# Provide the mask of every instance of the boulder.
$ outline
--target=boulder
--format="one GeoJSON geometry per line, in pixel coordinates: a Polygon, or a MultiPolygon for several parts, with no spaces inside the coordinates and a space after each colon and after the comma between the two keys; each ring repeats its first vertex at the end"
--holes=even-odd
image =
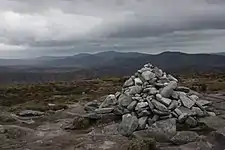
{"type": "Polygon", "coordinates": [[[134,85],[134,82],[132,77],[127,80],[126,81],[123,86],[124,87],[129,87],[134,85]]]}
{"type": "Polygon", "coordinates": [[[133,116],[130,114],[125,114],[127,115],[123,115],[122,120],[122,122],[120,124],[118,129],[121,134],[125,136],[129,136],[137,129],[139,124],[138,125],[138,121],[137,117],[133,116]]]}
{"type": "Polygon", "coordinates": [[[117,104],[117,100],[115,95],[111,94],[109,95],[108,95],[104,101],[99,107],[100,108],[105,108],[111,106],[113,106],[117,104]]]}
{"type": "Polygon", "coordinates": [[[140,86],[133,86],[129,87],[129,95],[133,95],[141,93],[142,89],[142,87],[140,86]]]}
{"type": "Polygon", "coordinates": [[[150,71],[146,71],[142,73],[142,78],[143,76],[144,80],[148,81],[154,78],[155,76],[156,75],[152,72],[150,71]]]}
{"type": "Polygon", "coordinates": [[[181,145],[196,141],[199,137],[199,136],[196,132],[190,131],[179,131],[181,132],[177,132],[177,133],[173,138],[172,137],[170,141],[174,144],[177,145],[181,145]]]}
{"type": "Polygon", "coordinates": [[[184,106],[190,109],[191,108],[195,105],[195,102],[189,98],[188,97],[186,94],[182,93],[180,93],[180,99],[183,105],[184,106]]]}
{"type": "Polygon", "coordinates": [[[145,129],[147,123],[148,117],[142,117],[138,119],[138,128],[141,130],[145,129]]]}
{"type": "Polygon", "coordinates": [[[166,106],[156,100],[152,100],[152,105],[153,103],[154,107],[161,111],[163,111],[168,112],[168,110],[166,106]]]}
{"type": "Polygon", "coordinates": [[[120,106],[125,107],[127,107],[132,101],[132,100],[131,96],[129,96],[125,94],[121,94],[118,100],[120,106]]]}
{"type": "Polygon", "coordinates": [[[174,90],[177,86],[177,82],[173,81],[171,81],[167,86],[162,89],[160,93],[163,97],[168,98],[170,98],[172,95],[174,90]]]}

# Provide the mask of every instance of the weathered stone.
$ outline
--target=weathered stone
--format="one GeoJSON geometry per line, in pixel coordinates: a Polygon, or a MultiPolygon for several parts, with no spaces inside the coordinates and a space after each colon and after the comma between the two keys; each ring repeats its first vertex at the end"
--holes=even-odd
{"type": "Polygon", "coordinates": [[[132,101],[132,100],[131,96],[127,96],[126,94],[121,94],[118,100],[120,106],[127,107],[132,101]]]}
{"type": "Polygon", "coordinates": [[[137,101],[134,101],[130,103],[127,108],[128,110],[133,111],[137,104],[137,101]]]}
{"type": "Polygon", "coordinates": [[[136,111],[140,111],[144,109],[142,108],[146,108],[148,106],[148,102],[141,102],[137,103],[137,104],[135,108],[136,111]]]}
{"type": "Polygon", "coordinates": [[[142,87],[140,86],[133,86],[129,87],[129,95],[133,95],[141,93],[142,89],[142,87]]]}
{"type": "Polygon", "coordinates": [[[132,78],[130,78],[124,83],[123,87],[129,87],[134,85],[134,82],[132,78]]]}
{"type": "Polygon", "coordinates": [[[131,98],[133,99],[131,100],[142,102],[144,101],[142,97],[140,96],[135,96],[131,98]]]}
{"type": "Polygon", "coordinates": [[[116,99],[118,99],[121,94],[121,92],[116,92],[115,95],[116,99]]]}
{"type": "Polygon", "coordinates": [[[159,78],[163,76],[163,71],[157,67],[154,67],[153,72],[154,70],[155,75],[159,78]]]}
{"type": "Polygon", "coordinates": [[[181,145],[196,141],[199,137],[199,136],[196,132],[190,131],[179,131],[181,132],[177,132],[177,133],[171,140],[172,143],[177,145],[181,145]]]}
{"type": "Polygon", "coordinates": [[[166,106],[169,106],[171,104],[172,100],[171,99],[162,97],[162,99],[161,100],[157,100],[166,106]]]}
{"type": "Polygon", "coordinates": [[[213,149],[213,145],[206,141],[195,141],[197,142],[193,142],[180,146],[180,148],[179,146],[180,150],[216,150],[214,149],[213,149]]]}
{"type": "Polygon", "coordinates": [[[143,76],[144,80],[148,81],[154,78],[155,76],[156,75],[152,72],[150,71],[146,71],[142,73],[142,78],[143,76]]]}
{"type": "Polygon", "coordinates": [[[152,100],[152,103],[155,107],[156,108],[161,111],[169,112],[168,111],[168,110],[166,106],[159,102],[155,100],[152,100]]]}
{"type": "Polygon", "coordinates": [[[183,113],[185,113],[189,115],[190,116],[192,116],[196,114],[190,109],[186,107],[182,106],[178,108],[180,109],[179,110],[183,113]]]}
{"type": "Polygon", "coordinates": [[[159,115],[155,114],[152,118],[153,121],[155,122],[159,120],[159,115]]]}
{"type": "Polygon", "coordinates": [[[156,94],[156,100],[160,101],[162,99],[162,95],[160,94],[156,94]]]}
{"type": "Polygon", "coordinates": [[[168,114],[170,115],[160,116],[160,120],[164,120],[167,119],[172,118],[172,114],[168,114]]]}
{"type": "Polygon", "coordinates": [[[98,108],[100,109],[96,109],[95,111],[97,114],[101,114],[110,113],[115,109],[113,108],[98,108]]]}
{"type": "Polygon", "coordinates": [[[215,116],[217,115],[213,112],[208,112],[208,115],[211,116],[215,116]]]}
{"type": "Polygon", "coordinates": [[[141,86],[143,83],[141,79],[140,78],[136,78],[134,79],[135,85],[141,86]]]}
{"type": "Polygon", "coordinates": [[[203,106],[207,105],[211,105],[212,103],[213,102],[209,101],[206,100],[201,99],[197,101],[199,104],[203,106]]]}
{"type": "Polygon", "coordinates": [[[116,106],[113,111],[114,114],[117,115],[121,115],[126,114],[124,112],[124,108],[120,106],[116,106]]]}
{"type": "Polygon", "coordinates": [[[171,113],[168,111],[162,111],[155,109],[151,110],[153,111],[153,113],[161,116],[162,115],[169,115],[171,113]]]}
{"type": "Polygon", "coordinates": [[[195,101],[198,101],[199,99],[200,98],[196,95],[191,95],[188,97],[195,101]]]}
{"type": "Polygon", "coordinates": [[[147,110],[142,110],[144,111],[138,112],[138,117],[142,117],[151,115],[151,112],[147,110]]]}
{"type": "Polygon", "coordinates": [[[37,111],[31,110],[24,110],[20,112],[19,111],[18,115],[24,117],[29,117],[36,116],[40,116],[44,115],[44,112],[37,111]]]}
{"type": "Polygon", "coordinates": [[[180,99],[183,105],[188,108],[190,109],[191,108],[194,106],[195,102],[193,101],[189,98],[188,98],[186,94],[182,93],[180,93],[180,99]]]}
{"type": "Polygon", "coordinates": [[[137,117],[133,116],[130,114],[125,114],[127,115],[123,115],[122,120],[122,121],[119,126],[118,129],[121,134],[125,136],[130,136],[138,127],[138,121],[137,117]]]}
{"type": "Polygon", "coordinates": [[[205,115],[203,111],[199,108],[198,107],[194,107],[190,110],[192,110],[193,114],[198,116],[199,117],[204,117],[205,115]]]}
{"type": "Polygon", "coordinates": [[[182,113],[180,109],[177,108],[173,111],[179,116],[182,114],[182,113]]]}
{"type": "Polygon", "coordinates": [[[178,80],[174,77],[172,75],[168,74],[167,77],[170,81],[174,81],[178,82],[178,80]]]}
{"type": "Polygon", "coordinates": [[[115,95],[111,94],[109,95],[108,95],[104,101],[100,106],[99,108],[105,108],[111,106],[113,106],[117,104],[117,100],[115,95]]]}
{"type": "Polygon", "coordinates": [[[184,93],[189,93],[190,92],[190,88],[182,86],[178,86],[176,89],[177,91],[186,92],[184,93]]]}
{"type": "Polygon", "coordinates": [[[64,129],[74,130],[78,130],[83,129],[90,127],[91,124],[92,126],[92,123],[90,119],[84,117],[78,116],[76,116],[73,121],[71,125],[65,127],[64,129]]]}
{"type": "Polygon", "coordinates": [[[189,116],[186,120],[185,123],[186,124],[190,127],[196,127],[198,123],[194,118],[189,116]]]}
{"type": "Polygon", "coordinates": [[[150,118],[148,118],[148,124],[149,128],[154,122],[155,124],[155,120],[154,120],[150,118]]]}
{"type": "Polygon", "coordinates": [[[152,110],[154,109],[154,106],[150,99],[147,98],[148,105],[151,111],[152,110]]]}
{"type": "Polygon", "coordinates": [[[177,82],[173,81],[171,81],[167,86],[162,89],[160,93],[163,97],[168,98],[172,96],[174,90],[177,86],[177,82]]]}
{"type": "Polygon", "coordinates": [[[141,117],[140,119],[139,117],[138,124],[139,124],[138,128],[141,130],[145,129],[147,123],[148,117],[141,117]]]}
{"type": "Polygon", "coordinates": [[[178,102],[175,100],[173,100],[169,106],[168,108],[169,110],[173,110],[177,108],[178,106],[178,102]]]}
{"type": "Polygon", "coordinates": [[[179,98],[179,92],[175,91],[174,90],[171,96],[173,99],[178,100],[179,98]]]}
{"type": "Polygon", "coordinates": [[[185,113],[181,114],[178,118],[178,122],[181,123],[186,122],[184,121],[188,118],[188,114],[185,113]]]}

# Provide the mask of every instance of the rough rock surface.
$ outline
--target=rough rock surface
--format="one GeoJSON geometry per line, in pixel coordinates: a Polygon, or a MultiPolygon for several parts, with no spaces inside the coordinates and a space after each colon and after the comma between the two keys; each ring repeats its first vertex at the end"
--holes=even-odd
{"type": "Polygon", "coordinates": [[[179,131],[181,132],[177,132],[177,133],[171,140],[172,143],[177,145],[181,145],[196,141],[199,137],[199,136],[196,132],[190,131],[179,131]]]}

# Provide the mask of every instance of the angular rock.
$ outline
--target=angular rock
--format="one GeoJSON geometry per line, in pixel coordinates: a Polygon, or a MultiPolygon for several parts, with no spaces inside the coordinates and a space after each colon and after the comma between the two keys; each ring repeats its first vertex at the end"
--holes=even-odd
{"type": "Polygon", "coordinates": [[[162,99],[161,100],[157,100],[166,106],[169,106],[171,104],[172,100],[171,99],[162,97],[162,99]]]}
{"type": "Polygon", "coordinates": [[[113,106],[117,104],[117,100],[115,95],[111,94],[109,95],[108,95],[104,101],[99,107],[100,108],[105,108],[111,106],[113,106]]]}
{"type": "Polygon", "coordinates": [[[173,100],[169,106],[168,108],[169,110],[173,110],[177,108],[178,106],[178,102],[175,100],[173,100]]]}
{"type": "Polygon", "coordinates": [[[148,117],[142,117],[138,119],[138,124],[139,124],[138,128],[141,130],[145,129],[147,123],[148,117]]]}
{"type": "Polygon", "coordinates": [[[133,95],[141,93],[142,89],[142,87],[140,86],[133,86],[129,87],[129,95],[133,95]]]}
{"type": "Polygon", "coordinates": [[[141,79],[139,78],[135,78],[134,81],[135,85],[141,86],[143,83],[141,79]]]}
{"type": "Polygon", "coordinates": [[[196,141],[197,139],[198,141],[199,136],[196,132],[190,131],[179,131],[181,132],[177,132],[177,133],[171,140],[172,143],[176,145],[181,145],[196,141]]]}
{"type": "Polygon", "coordinates": [[[150,102],[152,101],[147,98],[148,105],[151,111],[152,110],[154,109],[154,106],[152,102],[150,102]]]}
{"type": "Polygon", "coordinates": [[[207,114],[204,114],[204,113],[201,109],[197,107],[194,107],[191,109],[193,114],[198,116],[199,117],[203,117],[207,114]]]}
{"type": "Polygon", "coordinates": [[[95,111],[97,114],[101,114],[110,113],[115,109],[113,108],[98,108],[100,109],[96,109],[95,111]]]}
{"type": "Polygon", "coordinates": [[[154,70],[155,75],[159,78],[163,76],[163,71],[157,67],[154,67],[153,72],[154,70]]]}
{"type": "Polygon", "coordinates": [[[174,111],[178,116],[182,115],[182,111],[180,109],[176,108],[174,111]]]}
{"type": "Polygon", "coordinates": [[[190,88],[182,86],[179,86],[175,89],[178,91],[188,93],[190,92],[190,88]]]}
{"type": "Polygon", "coordinates": [[[141,102],[137,103],[137,104],[135,108],[136,111],[142,111],[144,107],[145,108],[148,107],[148,102],[141,102]]]}
{"type": "Polygon", "coordinates": [[[162,111],[155,109],[152,110],[154,114],[161,116],[169,115],[171,113],[168,111],[162,111]]]}
{"type": "Polygon", "coordinates": [[[193,101],[189,98],[187,98],[189,97],[185,95],[187,94],[181,93],[180,94],[180,99],[183,105],[186,107],[190,109],[191,108],[195,105],[195,102],[193,101]]]}
{"type": "Polygon", "coordinates": [[[151,112],[147,110],[142,110],[144,111],[138,112],[138,117],[150,116],[151,114],[151,112]]]}
{"type": "Polygon", "coordinates": [[[156,108],[161,111],[169,112],[168,111],[168,110],[166,106],[159,102],[155,100],[152,100],[152,103],[155,107],[156,108]]]}
{"type": "Polygon", "coordinates": [[[170,98],[172,95],[174,90],[177,86],[177,82],[173,81],[171,81],[167,86],[162,89],[160,93],[163,97],[168,98],[170,98]]]}
{"type": "Polygon", "coordinates": [[[123,87],[129,87],[134,85],[134,83],[133,78],[129,78],[124,84],[123,87]]]}
{"type": "Polygon", "coordinates": [[[172,75],[168,74],[167,77],[170,81],[173,81],[178,82],[178,80],[174,77],[172,75]]]}
{"type": "Polygon", "coordinates": [[[127,96],[126,94],[121,94],[118,100],[120,106],[127,107],[132,101],[132,100],[131,96],[127,96]]]}
{"type": "Polygon", "coordinates": [[[126,136],[130,136],[138,127],[138,121],[137,117],[133,116],[130,114],[125,114],[127,115],[123,115],[122,120],[122,121],[119,126],[118,129],[118,130],[122,135],[126,136]]]}
{"type": "Polygon", "coordinates": [[[210,101],[205,100],[201,99],[197,101],[201,106],[210,105],[213,103],[210,101]]]}
{"type": "Polygon", "coordinates": [[[184,121],[188,118],[188,114],[186,113],[181,114],[178,118],[178,122],[181,123],[186,122],[184,121]]]}
{"type": "Polygon", "coordinates": [[[131,111],[133,111],[137,104],[137,101],[132,101],[134,102],[130,102],[132,103],[128,105],[127,109],[131,111]]]}
{"type": "Polygon", "coordinates": [[[156,75],[152,72],[150,71],[146,71],[142,73],[142,78],[143,76],[144,80],[148,81],[154,78],[155,76],[156,75]]]}

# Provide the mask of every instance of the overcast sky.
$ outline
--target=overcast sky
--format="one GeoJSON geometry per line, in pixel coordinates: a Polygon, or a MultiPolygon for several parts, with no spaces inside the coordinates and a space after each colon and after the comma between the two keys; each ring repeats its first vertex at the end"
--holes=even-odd
{"type": "Polygon", "coordinates": [[[83,52],[93,53],[96,52],[114,50],[123,52],[134,51],[149,53],[158,53],[164,51],[179,51],[193,53],[225,52],[225,0],[0,0],[0,58],[26,58],[50,55],[51,56],[71,55],[83,52]]]}

